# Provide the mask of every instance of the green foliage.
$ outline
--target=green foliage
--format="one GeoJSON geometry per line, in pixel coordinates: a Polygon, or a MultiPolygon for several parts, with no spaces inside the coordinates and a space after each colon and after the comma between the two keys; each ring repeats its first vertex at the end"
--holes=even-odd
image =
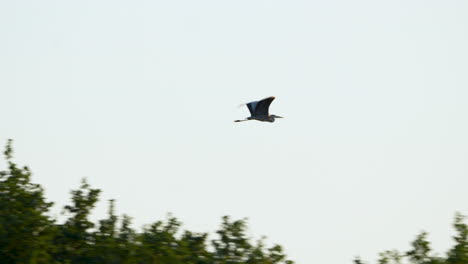
{"type": "Polygon", "coordinates": [[[406,252],[406,256],[410,259],[411,263],[418,264],[423,264],[430,263],[431,259],[432,259],[429,254],[431,250],[430,248],[430,244],[427,240],[427,235],[429,235],[425,232],[420,233],[412,243],[413,249],[409,250],[411,251],[406,252]]]}
{"type": "Polygon", "coordinates": [[[181,263],[178,253],[178,239],[175,237],[181,224],[175,217],[169,217],[166,224],[162,221],[158,221],[150,225],[149,227],[145,227],[142,234],[138,236],[138,240],[140,243],[137,254],[139,258],[139,263],[153,263],[157,264],[162,263],[175,263],[173,264],[181,263]]]}
{"type": "MultiPolygon", "coordinates": [[[[12,141],[9,139],[4,152],[7,169],[0,172],[0,264],[28,263],[33,264],[178,264],[293,264],[285,255],[281,246],[275,245],[267,247],[264,238],[253,243],[247,233],[247,223],[245,219],[233,220],[228,216],[224,216],[214,239],[208,240],[208,233],[197,233],[181,229],[181,223],[170,214],[165,221],[157,221],[138,232],[131,227],[131,218],[126,215],[120,217],[115,214],[115,201],[110,199],[107,218],[100,220],[96,226],[90,219],[91,213],[99,199],[100,189],[93,189],[84,179],[77,190],[71,190],[71,203],[63,208],[67,218],[63,224],[57,224],[48,214],[52,203],[45,200],[43,190],[40,185],[31,182],[31,171],[26,167],[19,167],[12,161],[13,155],[12,141]]],[[[426,232],[419,233],[411,244],[411,249],[402,254],[395,250],[385,251],[379,254],[378,264],[468,264],[468,227],[462,214],[456,213],[453,226],[455,230],[454,243],[446,258],[433,256],[426,232]]],[[[352,261],[356,264],[365,264],[357,257],[352,261]]]]}
{"type": "Polygon", "coordinates": [[[245,220],[240,220],[231,222],[228,216],[224,216],[222,224],[221,229],[216,232],[219,236],[219,239],[213,241],[212,243],[215,249],[214,255],[214,259],[215,263],[231,264],[242,263],[246,262],[248,259],[248,255],[252,247],[248,241],[248,239],[245,233],[245,220]]]}
{"type": "Polygon", "coordinates": [[[354,261],[353,259],[354,264],[365,264],[365,261],[364,263],[358,255],[357,257],[355,257],[354,261]]]}
{"type": "Polygon", "coordinates": [[[195,264],[205,264],[212,263],[212,255],[208,251],[206,247],[208,234],[204,233],[194,233],[189,231],[185,231],[181,238],[179,243],[180,247],[179,253],[181,257],[182,263],[195,264]]]}
{"type": "Polygon", "coordinates": [[[131,218],[126,215],[119,217],[115,214],[115,201],[110,199],[107,218],[102,220],[96,225],[90,219],[91,212],[99,199],[100,190],[92,188],[84,179],[78,189],[71,191],[71,203],[63,208],[67,218],[63,224],[57,224],[47,215],[52,204],[44,199],[43,189],[39,185],[31,183],[31,174],[28,168],[20,168],[12,162],[13,152],[10,139],[4,153],[9,170],[0,171],[0,264],[22,263],[82,264],[208,264],[216,263],[223,264],[293,264],[286,257],[281,247],[277,245],[267,249],[262,239],[253,245],[246,234],[247,225],[245,220],[231,221],[229,217],[223,217],[220,229],[216,232],[218,238],[208,242],[208,234],[181,230],[181,223],[171,215],[164,221],[158,221],[143,228],[142,232],[136,232],[131,226],[131,218]]]}
{"type": "Polygon", "coordinates": [[[0,171],[0,256],[2,256],[1,263],[50,263],[51,259],[50,254],[54,248],[51,242],[54,230],[53,226],[53,222],[47,215],[48,210],[53,204],[45,201],[43,190],[39,185],[31,183],[31,171],[26,167],[21,168],[11,161],[13,154],[11,145],[12,141],[9,140],[4,154],[7,162],[8,169],[4,171],[0,171]]]}
{"type": "Polygon", "coordinates": [[[117,224],[118,218],[115,214],[114,200],[110,200],[109,205],[108,218],[100,221],[100,223],[98,231],[94,233],[94,241],[93,254],[91,254],[95,256],[96,263],[121,263],[123,253],[120,253],[120,248],[118,245],[117,228],[117,224]]]}
{"type": "Polygon", "coordinates": [[[137,247],[135,243],[136,232],[131,227],[131,218],[124,214],[121,221],[121,225],[118,232],[116,240],[117,242],[117,246],[120,263],[124,264],[131,263],[137,263],[134,257],[137,247]]]}
{"type": "MultiPolygon", "coordinates": [[[[402,263],[421,264],[468,264],[468,225],[464,222],[465,218],[462,214],[458,213],[455,215],[454,228],[457,234],[453,237],[456,243],[454,245],[447,254],[447,258],[437,257],[431,254],[430,242],[427,239],[428,234],[425,232],[420,233],[412,243],[412,249],[408,251],[403,255],[395,250],[389,251],[385,251],[379,254],[378,264],[398,264],[402,263]]],[[[363,261],[358,257],[354,259],[354,264],[363,264],[363,261]]]]}
{"type": "Polygon", "coordinates": [[[394,250],[388,250],[390,251],[385,251],[379,254],[379,258],[380,257],[378,261],[379,264],[401,264],[402,258],[401,254],[398,251],[394,250]]]}
{"type": "Polygon", "coordinates": [[[228,216],[223,216],[222,223],[220,230],[217,231],[219,238],[212,241],[212,244],[214,248],[213,263],[226,264],[239,264],[243,263],[250,264],[255,264],[259,263],[264,264],[279,264],[283,263],[288,264],[292,264],[293,262],[286,259],[286,257],[281,246],[275,245],[266,249],[263,240],[258,241],[256,245],[252,244],[246,234],[246,220],[241,220],[231,221],[228,216]]]}
{"type": "Polygon", "coordinates": [[[454,239],[456,243],[452,249],[448,253],[447,264],[468,264],[468,226],[463,222],[465,218],[461,213],[457,213],[455,217],[454,227],[457,233],[454,239]]]}
{"type": "Polygon", "coordinates": [[[90,263],[91,259],[91,254],[93,249],[92,245],[94,241],[95,237],[89,230],[95,226],[88,218],[98,199],[100,190],[96,189],[91,189],[90,185],[84,179],[79,189],[71,191],[72,197],[72,205],[68,205],[64,207],[65,213],[71,215],[63,225],[58,226],[59,233],[56,237],[55,242],[57,246],[57,251],[54,258],[63,263],[67,261],[73,264],[86,263],[90,263]]]}

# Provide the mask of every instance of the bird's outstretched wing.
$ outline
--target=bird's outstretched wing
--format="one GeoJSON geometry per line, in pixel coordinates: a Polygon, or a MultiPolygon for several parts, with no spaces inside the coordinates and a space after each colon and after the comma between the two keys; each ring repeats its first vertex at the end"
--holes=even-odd
{"type": "Polygon", "coordinates": [[[251,116],[254,116],[256,111],[257,103],[258,105],[259,101],[254,101],[246,104],[250,112],[251,116]]]}
{"type": "MultiPolygon", "coordinates": [[[[272,96],[261,100],[257,102],[255,109],[255,115],[258,116],[269,116],[269,107],[272,102],[275,98],[276,97],[272,96]]],[[[250,108],[249,109],[250,111],[250,108]]]]}

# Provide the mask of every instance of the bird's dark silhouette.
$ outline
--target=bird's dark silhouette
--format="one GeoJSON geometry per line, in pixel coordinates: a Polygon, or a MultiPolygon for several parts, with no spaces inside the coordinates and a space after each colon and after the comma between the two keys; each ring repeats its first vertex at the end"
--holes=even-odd
{"type": "Polygon", "coordinates": [[[247,119],[240,120],[236,120],[233,122],[241,122],[251,120],[255,120],[265,122],[274,122],[276,117],[277,118],[282,118],[284,117],[269,114],[269,107],[272,102],[275,98],[276,97],[273,96],[266,98],[259,101],[254,101],[246,104],[250,112],[251,116],[246,118],[247,119]]]}

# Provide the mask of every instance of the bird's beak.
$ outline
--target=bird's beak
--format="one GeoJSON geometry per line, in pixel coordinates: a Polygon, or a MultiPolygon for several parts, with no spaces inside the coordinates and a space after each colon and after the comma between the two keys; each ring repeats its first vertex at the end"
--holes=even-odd
{"type": "Polygon", "coordinates": [[[285,118],[281,116],[280,116],[276,116],[276,118],[285,118]]]}

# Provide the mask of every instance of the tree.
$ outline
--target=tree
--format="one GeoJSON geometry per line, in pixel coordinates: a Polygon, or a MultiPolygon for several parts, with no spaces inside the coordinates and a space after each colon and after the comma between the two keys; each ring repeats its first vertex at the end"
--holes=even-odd
{"type": "Polygon", "coordinates": [[[208,264],[212,263],[212,254],[207,250],[206,245],[207,238],[208,234],[204,233],[196,233],[189,231],[185,231],[179,241],[178,255],[182,256],[181,257],[182,263],[191,264],[208,264]]]}
{"type": "Polygon", "coordinates": [[[248,256],[252,247],[249,242],[249,240],[245,233],[246,229],[246,224],[245,220],[230,221],[230,218],[227,216],[223,216],[222,222],[221,229],[216,232],[220,238],[211,242],[214,248],[214,263],[218,264],[234,264],[243,263],[248,260],[248,256]]]}
{"type": "Polygon", "coordinates": [[[9,140],[6,147],[4,154],[7,161],[8,169],[4,171],[0,171],[0,249],[1,263],[5,264],[12,263],[51,263],[51,258],[50,253],[53,249],[51,241],[53,233],[53,222],[47,214],[53,203],[45,201],[44,192],[40,185],[31,183],[31,172],[27,167],[19,168],[12,160],[13,155],[12,144],[12,140],[9,140]]]}
{"type": "Polygon", "coordinates": [[[428,232],[421,232],[411,244],[413,248],[409,251],[406,252],[406,256],[410,259],[410,263],[417,264],[440,264],[445,263],[443,259],[436,257],[430,255],[431,250],[430,243],[427,239],[428,232]]]}
{"type": "Polygon", "coordinates": [[[465,216],[459,213],[456,213],[454,225],[453,225],[457,233],[454,237],[453,237],[456,243],[452,249],[448,253],[447,264],[464,264],[468,263],[468,226],[464,222],[465,216]]]}
{"type": "Polygon", "coordinates": [[[180,232],[181,222],[171,215],[164,221],[158,221],[143,228],[143,232],[137,232],[131,228],[131,218],[125,215],[119,219],[115,213],[115,201],[110,199],[108,215],[105,219],[99,221],[97,227],[90,219],[90,214],[98,201],[100,190],[92,188],[84,178],[78,189],[71,191],[71,203],[65,206],[63,212],[68,217],[63,224],[58,224],[47,215],[52,204],[44,199],[44,192],[40,185],[31,183],[31,173],[27,167],[21,168],[11,161],[13,152],[10,139],[4,152],[7,162],[7,169],[0,172],[0,264],[7,264],[43,264],[47,263],[56,264],[170,264],[293,264],[286,257],[281,246],[277,245],[266,247],[263,238],[253,245],[246,233],[247,225],[245,220],[231,221],[228,216],[223,217],[221,227],[217,232],[218,237],[208,242],[208,234],[192,232],[187,230],[180,232]]]}
{"type": "Polygon", "coordinates": [[[117,246],[119,250],[119,254],[120,258],[122,264],[132,263],[136,263],[135,253],[136,251],[136,244],[135,240],[136,236],[136,232],[130,227],[131,223],[131,219],[128,215],[123,215],[122,218],[121,225],[118,232],[117,242],[117,246]]]}
{"type": "Polygon", "coordinates": [[[286,255],[284,254],[281,246],[275,245],[269,248],[266,247],[264,242],[265,238],[260,239],[262,240],[257,241],[256,245],[252,247],[252,248],[248,256],[248,261],[247,259],[246,264],[278,264],[282,263],[289,264],[293,264],[292,261],[286,259],[286,255]]]}
{"type": "Polygon", "coordinates": [[[380,257],[378,261],[379,264],[401,264],[402,256],[398,251],[394,250],[388,250],[379,254],[379,258],[380,257]]]}
{"type": "Polygon", "coordinates": [[[60,231],[55,240],[58,250],[54,257],[61,262],[69,261],[73,264],[90,263],[90,255],[93,242],[93,235],[89,230],[95,226],[88,218],[98,199],[100,191],[99,189],[92,189],[84,178],[79,189],[71,191],[72,197],[72,205],[68,205],[64,207],[64,211],[70,215],[68,219],[64,224],[59,226],[60,231]]]}
{"type": "Polygon", "coordinates": [[[358,256],[356,257],[355,257],[353,261],[354,263],[355,264],[363,264],[366,262],[362,261],[362,259],[358,256]]]}
{"type": "Polygon", "coordinates": [[[245,219],[241,220],[231,221],[228,216],[224,216],[222,219],[221,229],[216,232],[220,238],[211,241],[214,248],[213,257],[213,263],[226,264],[239,264],[243,263],[252,264],[278,264],[282,263],[289,264],[293,264],[293,262],[286,259],[286,257],[281,246],[275,245],[269,248],[265,248],[263,240],[258,241],[256,245],[252,245],[246,234],[247,227],[245,219]]]}
{"type": "Polygon", "coordinates": [[[94,235],[94,250],[93,254],[94,258],[94,262],[99,263],[105,263],[114,264],[121,263],[121,257],[119,253],[119,250],[117,238],[117,224],[118,218],[115,214],[115,209],[114,200],[110,200],[109,205],[108,218],[100,221],[99,229],[94,235]]]}
{"type": "Polygon", "coordinates": [[[138,263],[144,263],[163,264],[167,263],[176,264],[183,263],[181,258],[178,254],[179,241],[177,240],[176,235],[181,224],[175,217],[169,216],[166,223],[162,221],[158,221],[149,226],[144,228],[143,233],[138,238],[139,245],[137,253],[138,259],[138,263]]]}
{"type": "Polygon", "coordinates": [[[430,250],[430,244],[427,240],[427,233],[425,232],[421,232],[411,244],[414,248],[406,253],[406,257],[407,255],[412,263],[417,264],[424,264],[429,262],[431,258],[429,255],[430,250]]]}

